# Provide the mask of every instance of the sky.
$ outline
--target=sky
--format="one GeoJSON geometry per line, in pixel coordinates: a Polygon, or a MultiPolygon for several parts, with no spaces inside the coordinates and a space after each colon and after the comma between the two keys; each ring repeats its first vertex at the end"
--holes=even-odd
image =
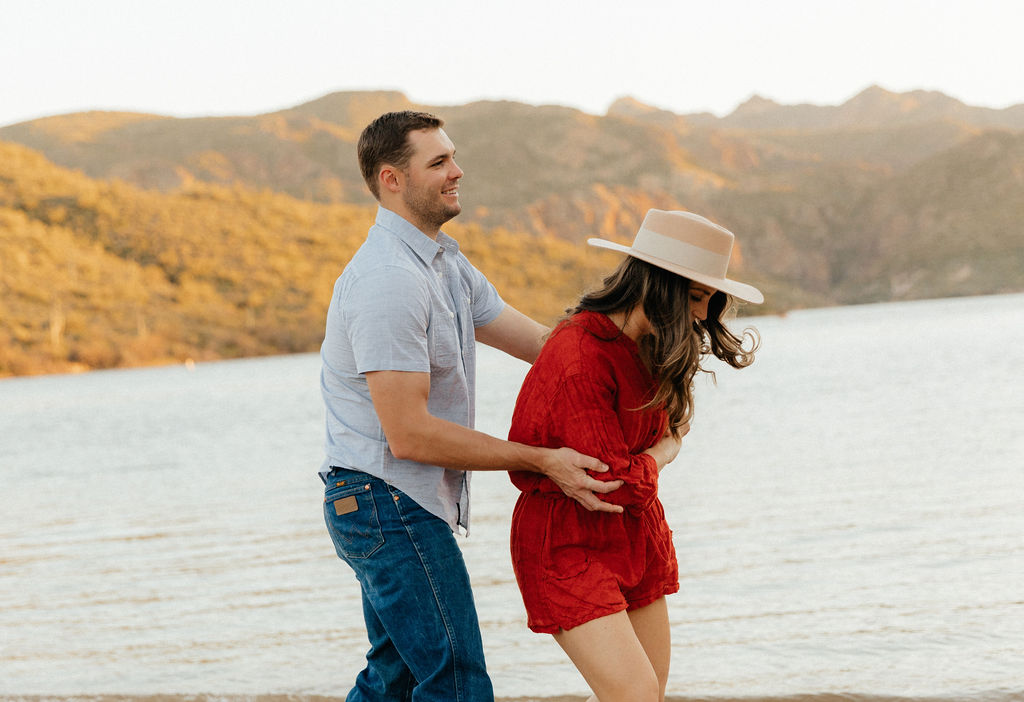
{"type": "Polygon", "coordinates": [[[451,0],[439,3],[403,0],[0,0],[0,126],[49,115],[90,110],[124,110],[180,117],[259,114],[289,107],[341,90],[399,90],[415,102],[435,107],[496,99],[571,107],[602,115],[616,98],[627,96],[676,113],[711,112],[723,117],[755,94],[783,104],[840,104],[873,84],[895,92],[935,89],[969,104],[997,108],[1024,103],[1024,53],[1018,41],[1024,22],[1024,3],[1019,0],[607,0],[451,0]]]}

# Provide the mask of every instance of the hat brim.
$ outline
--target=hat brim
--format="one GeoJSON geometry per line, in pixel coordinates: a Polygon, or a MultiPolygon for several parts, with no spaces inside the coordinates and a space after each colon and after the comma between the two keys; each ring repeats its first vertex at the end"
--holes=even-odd
{"type": "Polygon", "coordinates": [[[589,238],[586,242],[590,245],[615,251],[629,255],[714,289],[722,291],[748,303],[759,304],[764,303],[764,296],[758,289],[750,285],[726,278],[719,278],[707,275],[651,255],[635,250],[631,247],[598,238],[589,238]]]}

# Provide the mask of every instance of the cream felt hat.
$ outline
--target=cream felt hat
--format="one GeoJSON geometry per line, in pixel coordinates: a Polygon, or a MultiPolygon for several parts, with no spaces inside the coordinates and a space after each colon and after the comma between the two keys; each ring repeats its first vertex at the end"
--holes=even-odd
{"type": "Polygon", "coordinates": [[[701,216],[686,211],[666,211],[651,209],[647,213],[631,247],[598,238],[588,238],[588,244],[621,252],[642,260],[750,303],[759,304],[765,301],[762,293],[752,286],[726,278],[735,237],[733,233],[701,216]]]}

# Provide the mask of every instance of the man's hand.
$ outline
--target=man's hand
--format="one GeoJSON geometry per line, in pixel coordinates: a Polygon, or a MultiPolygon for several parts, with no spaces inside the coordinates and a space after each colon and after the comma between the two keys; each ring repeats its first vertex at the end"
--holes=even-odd
{"type": "Polygon", "coordinates": [[[598,460],[587,456],[567,447],[557,449],[546,449],[547,453],[546,459],[542,467],[542,472],[549,478],[568,496],[574,499],[589,511],[599,511],[621,513],[624,508],[600,500],[594,493],[609,493],[623,485],[623,480],[607,481],[599,481],[587,474],[586,470],[605,473],[609,467],[598,460]]]}

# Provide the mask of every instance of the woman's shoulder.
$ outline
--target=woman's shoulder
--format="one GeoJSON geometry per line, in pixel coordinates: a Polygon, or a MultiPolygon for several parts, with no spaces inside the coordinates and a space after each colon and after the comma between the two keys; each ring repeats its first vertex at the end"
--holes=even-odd
{"type": "Polygon", "coordinates": [[[552,339],[559,337],[564,341],[583,339],[592,339],[597,342],[605,342],[614,341],[622,336],[622,332],[611,320],[608,316],[602,313],[584,310],[573,314],[565,318],[558,323],[551,335],[552,339]]]}
{"type": "Polygon", "coordinates": [[[581,311],[561,321],[552,334],[549,343],[554,342],[558,345],[577,349],[591,353],[616,353],[621,349],[627,349],[636,344],[624,334],[608,316],[602,313],[589,311],[581,311]]]}
{"type": "Polygon", "coordinates": [[[607,364],[610,357],[615,356],[615,341],[622,335],[620,330],[603,314],[585,311],[575,314],[559,322],[545,344],[537,361],[541,366],[557,366],[560,373],[587,373],[607,364]]]}

